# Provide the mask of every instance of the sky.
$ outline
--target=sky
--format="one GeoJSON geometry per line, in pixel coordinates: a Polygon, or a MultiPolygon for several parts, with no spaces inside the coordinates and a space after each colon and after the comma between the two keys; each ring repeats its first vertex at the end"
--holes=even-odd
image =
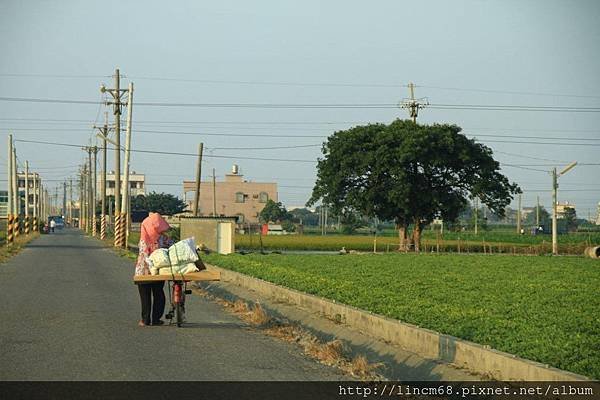
{"type": "MultiPolygon", "coordinates": [[[[408,118],[407,111],[395,106],[408,96],[408,82],[416,84],[415,97],[424,98],[433,106],[420,110],[419,123],[452,123],[461,126],[466,134],[491,147],[509,179],[521,185],[523,206],[534,206],[537,195],[548,210],[551,206],[551,170],[577,160],[580,164],[560,179],[559,201],[575,203],[579,217],[595,216],[600,194],[598,151],[600,147],[600,112],[439,109],[434,104],[555,107],[600,108],[600,1],[560,1],[350,1],[175,1],[5,1],[0,2],[0,186],[5,189],[7,133],[18,139],[84,145],[96,142],[92,125],[102,123],[106,107],[100,104],[16,102],[5,98],[22,98],[101,101],[100,84],[112,87],[115,67],[123,74],[122,87],[133,81],[132,148],[190,154],[174,156],[132,152],[131,170],[145,173],[149,191],[167,192],[182,196],[182,179],[194,180],[198,143],[204,142],[203,179],[208,179],[214,167],[218,181],[237,163],[247,180],[279,183],[279,198],[287,207],[302,206],[310,196],[322,143],[332,132],[360,124],[408,118]],[[379,108],[291,108],[201,107],[188,104],[384,104],[379,108]],[[171,106],[150,106],[143,103],[167,103],[171,106]]],[[[75,178],[85,153],[76,147],[16,142],[19,163],[28,160],[32,169],[40,172],[51,190],[64,179],[75,178]]],[[[109,154],[109,170],[114,168],[113,154],[109,154]]]]}

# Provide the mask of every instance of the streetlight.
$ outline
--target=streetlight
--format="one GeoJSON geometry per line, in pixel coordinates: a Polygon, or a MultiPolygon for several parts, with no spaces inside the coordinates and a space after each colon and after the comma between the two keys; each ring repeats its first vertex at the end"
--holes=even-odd
{"type": "Polygon", "coordinates": [[[577,165],[576,160],[565,167],[561,172],[557,174],[556,166],[552,171],[553,183],[553,205],[552,228],[552,251],[553,255],[558,255],[557,230],[557,197],[558,181],[558,177],[562,176],[565,174],[577,165]]]}

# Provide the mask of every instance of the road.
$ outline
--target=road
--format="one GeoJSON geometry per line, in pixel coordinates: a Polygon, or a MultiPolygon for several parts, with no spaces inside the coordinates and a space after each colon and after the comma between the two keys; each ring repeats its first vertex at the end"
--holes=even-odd
{"type": "Polygon", "coordinates": [[[119,257],[95,240],[84,236],[79,231],[66,229],[53,234],[42,236],[5,264],[0,264],[0,380],[339,380],[345,378],[337,370],[320,364],[302,355],[298,347],[261,334],[226,312],[218,305],[198,296],[189,296],[187,305],[189,326],[185,328],[167,327],[138,327],[139,313],[139,297],[132,279],[133,268],[132,261],[119,257]]]}

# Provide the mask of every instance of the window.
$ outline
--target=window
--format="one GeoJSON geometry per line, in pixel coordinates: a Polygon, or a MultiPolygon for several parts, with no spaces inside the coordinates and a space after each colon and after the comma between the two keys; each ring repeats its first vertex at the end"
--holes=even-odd
{"type": "Polygon", "coordinates": [[[235,202],[238,203],[244,203],[244,199],[245,199],[244,193],[241,192],[237,192],[235,195],[235,202]]]}
{"type": "Polygon", "coordinates": [[[269,198],[268,193],[264,192],[261,192],[259,196],[259,202],[261,203],[265,203],[267,202],[269,198]]]}
{"type": "Polygon", "coordinates": [[[111,188],[115,188],[115,181],[108,181],[108,187],[111,188]]]}
{"type": "Polygon", "coordinates": [[[243,224],[245,222],[245,218],[244,214],[240,213],[236,214],[237,219],[237,223],[239,224],[243,224]]]}

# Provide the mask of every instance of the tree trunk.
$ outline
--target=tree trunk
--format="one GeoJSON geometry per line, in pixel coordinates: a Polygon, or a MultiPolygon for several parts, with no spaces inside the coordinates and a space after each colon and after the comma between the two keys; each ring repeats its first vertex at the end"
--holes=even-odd
{"type": "Polygon", "coordinates": [[[397,248],[401,251],[405,251],[406,250],[407,242],[407,229],[406,224],[397,224],[398,231],[399,237],[399,248],[397,248]]]}
{"type": "Polygon", "coordinates": [[[420,244],[422,227],[420,221],[416,218],[415,222],[412,235],[413,237],[414,249],[416,253],[420,253],[420,244]]]}

